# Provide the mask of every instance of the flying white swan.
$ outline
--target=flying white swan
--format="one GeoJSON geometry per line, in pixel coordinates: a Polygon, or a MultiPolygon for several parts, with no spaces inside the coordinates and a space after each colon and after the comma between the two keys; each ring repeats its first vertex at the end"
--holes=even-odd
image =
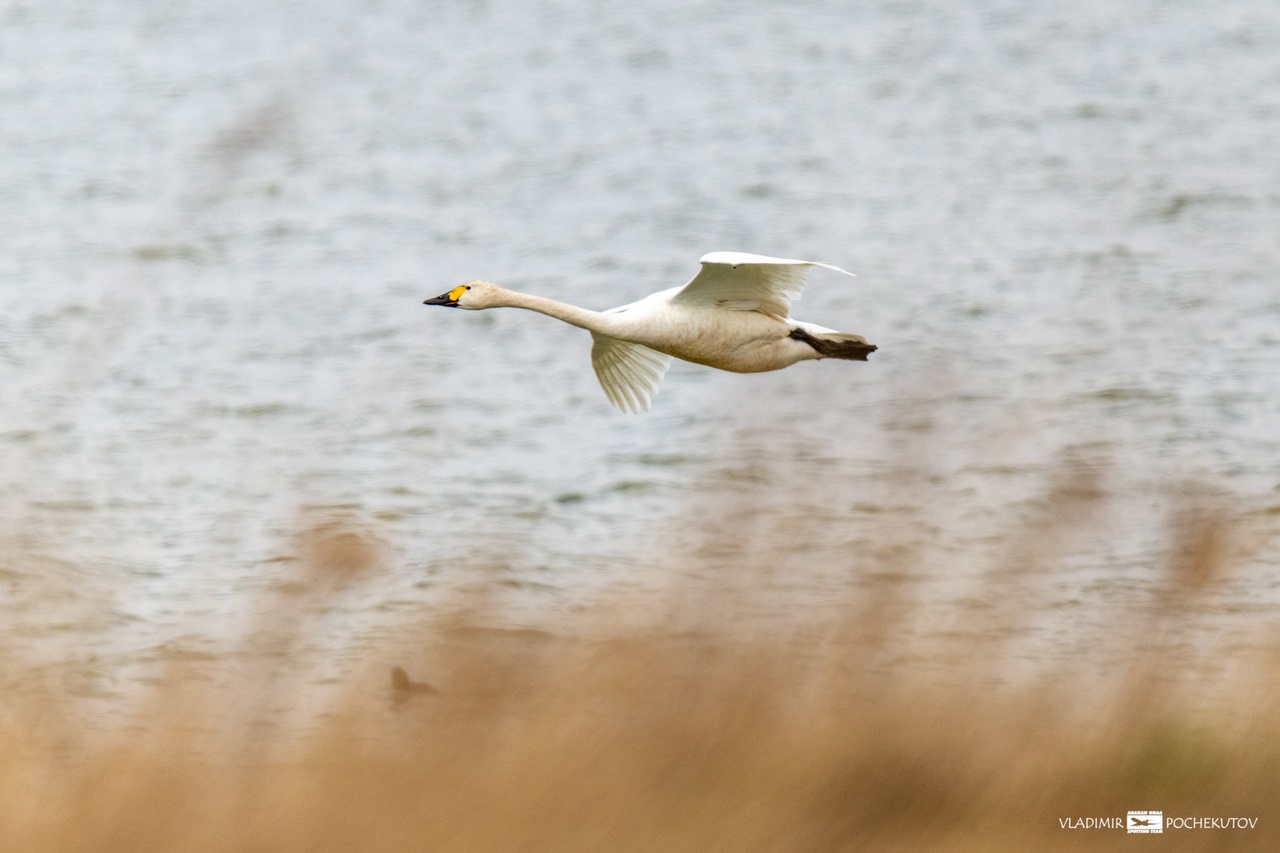
{"type": "Polygon", "coordinates": [[[542,313],[592,332],[592,364],[602,388],[613,406],[633,412],[647,411],[673,356],[691,362],[742,374],[780,369],[804,360],[828,358],[863,361],[878,348],[861,337],[788,318],[790,305],[802,292],[809,267],[816,266],[853,275],[833,265],[730,252],[715,252],[701,257],[702,270],[684,286],[655,293],[639,301],[599,313],[550,299],[512,291],[487,281],[469,281],[423,303],[476,310],[498,307],[519,307],[542,313]]]}

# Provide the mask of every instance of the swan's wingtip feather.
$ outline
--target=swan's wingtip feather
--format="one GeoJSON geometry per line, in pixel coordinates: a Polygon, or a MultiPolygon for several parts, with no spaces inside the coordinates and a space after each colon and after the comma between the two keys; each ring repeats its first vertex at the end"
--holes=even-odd
{"type": "Polygon", "coordinates": [[[819,262],[809,262],[811,266],[816,266],[838,272],[851,277],[857,277],[856,274],[837,266],[819,262]]]}

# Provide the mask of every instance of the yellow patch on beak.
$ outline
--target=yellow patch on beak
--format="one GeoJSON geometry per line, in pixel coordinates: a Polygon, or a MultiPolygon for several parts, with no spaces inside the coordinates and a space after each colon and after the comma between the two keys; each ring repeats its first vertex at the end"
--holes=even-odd
{"type": "Polygon", "coordinates": [[[464,285],[461,285],[449,291],[447,295],[450,300],[456,302],[468,288],[464,285]]]}

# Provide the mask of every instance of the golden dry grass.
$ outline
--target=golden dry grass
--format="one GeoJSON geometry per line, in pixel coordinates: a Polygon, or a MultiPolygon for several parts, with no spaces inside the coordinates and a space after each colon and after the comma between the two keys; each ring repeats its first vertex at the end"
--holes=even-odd
{"type": "MultiPolygon", "coordinates": [[[[1040,665],[1014,676],[1002,637],[1035,615],[999,606],[972,617],[985,623],[916,670],[902,627],[913,606],[895,579],[910,566],[892,565],[831,617],[800,607],[778,609],[764,627],[734,627],[742,595],[703,590],[680,595],[679,614],[643,607],[620,629],[587,619],[557,635],[485,628],[503,623],[500,603],[474,601],[431,619],[415,639],[439,692],[351,689],[339,712],[322,716],[305,736],[282,736],[254,724],[278,707],[288,686],[263,672],[234,695],[161,686],[135,711],[132,725],[81,731],[74,702],[50,693],[24,695],[0,720],[0,851],[460,851],[736,851],[1280,850],[1280,717],[1273,658],[1211,681],[1198,682],[1168,639],[1185,631],[1231,564],[1229,513],[1202,500],[1174,514],[1163,601],[1116,622],[1113,638],[1120,675],[1100,687],[1081,667],[1040,665]],[[1127,835],[1123,829],[1062,829],[1060,818],[1120,816],[1140,807],[1175,816],[1257,818],[1256,829],[1170,830],[1158,838],[1127,835]]],[[[375,541],[356,528],[329,520],[309,525],[297,536],[301,583],[323,601],[361,582],[387,560],[375,541]]],[[[1071,474],[1050,489],[1052,512],[1033,524],[988,579],[1007,598],[1034,555],[1049,553],[1064,524],[1085,523],[1099,491],[1088,477],[1071,474]]],[[[301,634],[316,628],[301,617],[285,628],[301,634]]]]}

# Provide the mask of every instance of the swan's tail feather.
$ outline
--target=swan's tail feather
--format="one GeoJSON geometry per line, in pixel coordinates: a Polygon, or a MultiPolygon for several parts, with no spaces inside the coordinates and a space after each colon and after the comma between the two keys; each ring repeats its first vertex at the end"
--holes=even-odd
{"type": "Polygon", "coordinates": [[[833,358],[849,360],[867,361],[869,354],[877,350],[877,346],[869,343],[861,336],[849,333],[829,332],[812,332],[796,327],[791,330],[790,337],[807,344],[817,352],[820,358],[833,358]]]}

